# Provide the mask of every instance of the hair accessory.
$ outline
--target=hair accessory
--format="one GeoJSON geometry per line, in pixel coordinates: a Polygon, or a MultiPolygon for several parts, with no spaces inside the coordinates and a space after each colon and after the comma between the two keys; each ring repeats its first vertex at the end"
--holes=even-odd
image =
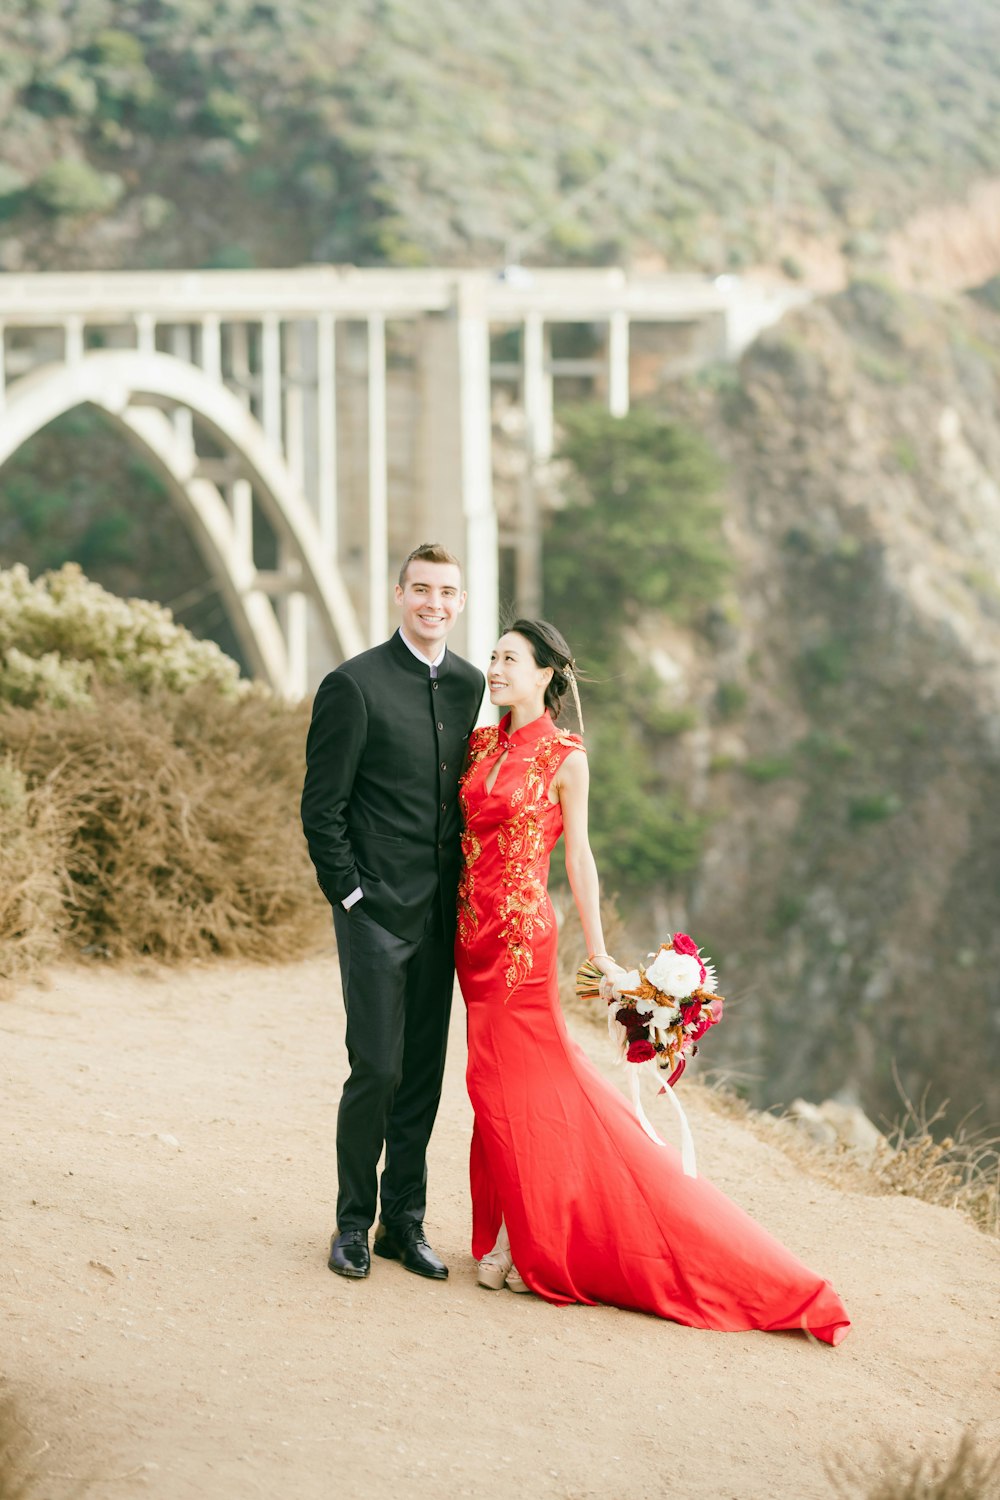
{"type": "Polygon", "coordinates": [[[568,665],[565,669],[565,674],[568,679],[579,724],[581,734],[584,733],[584,724],[576,677],[574,672],[572,666],[568,665]]]}

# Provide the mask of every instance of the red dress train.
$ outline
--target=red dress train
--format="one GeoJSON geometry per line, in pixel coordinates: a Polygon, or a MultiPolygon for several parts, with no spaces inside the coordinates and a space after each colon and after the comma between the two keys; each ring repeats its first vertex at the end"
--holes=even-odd
{"type": "Polygon", "coordinates": [[[566,757],[583,742],[558,731],[547,714],[509,735],[508,722],[474,731],[461,796],[465,823],[456,962],[468,1014],[468,1089],[475,1113],[471,1158],[474,1257],[478,1260],[493,1248],[503,1218],[517,1269],[533,1291],[553,1302],[603,1303],[650,1312],[687,1325],[718,1330],[803,1329],[834,1345],[846,1335],[850,1321],[833,1287],[802,1264],[709,1181],[684,1175],[677,1151],[648,1139],[625,1099],[605,1081],[568,1037],[558,1001],[555,921],[546,886],[550,853],[562,831],[561,808],[548,800],[552,778],[566,757]],[[485,783],[505,751],[507,755],[490,793],[485,783]]]}

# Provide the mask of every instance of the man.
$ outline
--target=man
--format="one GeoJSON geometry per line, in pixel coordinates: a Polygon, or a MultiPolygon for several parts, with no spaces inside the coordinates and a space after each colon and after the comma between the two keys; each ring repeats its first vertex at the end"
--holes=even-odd
{"type": "Polygon", "coordinates": [[[483,673],[446,648],[446,639],[466,603],[459,563],[441,544],[424,544],[405,559],[395,591],[401,626],[388,641],[342,664],[325,678],[316,695],[308,741],[301,817],[320,886],[332,905],[346,1009],[349,1072],[340,1103],[337,1127],[338,1194],[336,1231],[330,1244],[329,1269],[345,1277],[364,1278],[370,1271],[368,1232],[376,1216],[378,1159],[385,1144],[380,1217],[373,1250],[422,1276],[444,1280],[449,1272],[425,1238],[426,1150],[440,1099],[452,993],[456,892],[460,863],[459,777],[485,688],[483,673]]]}

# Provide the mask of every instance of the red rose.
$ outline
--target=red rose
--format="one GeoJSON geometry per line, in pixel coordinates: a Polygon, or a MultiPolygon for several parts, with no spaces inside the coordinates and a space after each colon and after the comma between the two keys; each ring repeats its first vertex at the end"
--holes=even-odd
{"type": "Polygon", "coordinates": [[[697,1000],[688,1005],[682,1005],[682,1021],[685,1026],[698,1021],[702,1007],[701,1000],[697,1000]]]}
{"type": "Polygon", "coordinates": [[[705,980],[707,973],[706,969],[700,958],[699,950],[693,939],[687,933],[675,933],[672,942],[673,950],[678,953],[695,958],[699,965],[701,973],[701,983],[705,980]]]}
{"type": "Polygon", "coordinates": [[[630,1042],[627,1053],[627,1061],[636,1064],[648,1061],[656,1055],[656,1047],[647,1039],[641,1038],[630,1042]]]}

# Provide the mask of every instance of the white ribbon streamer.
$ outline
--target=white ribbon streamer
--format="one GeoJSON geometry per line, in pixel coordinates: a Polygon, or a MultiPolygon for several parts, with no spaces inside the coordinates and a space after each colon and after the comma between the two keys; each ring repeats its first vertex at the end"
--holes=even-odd
{"type": "MultiPolygon", "coordinates": [[[[682,1166],[686,1176],[697,1178],[696,1157],[692,1133],[684,1110],[672,1087],[666,1085],[664,1092],[668,1095],[677,1114],[681,1133],[681,1152],[682,1166]]],[[[658,1144],[665,1147],[666,1143],[660,1138],[646,1116],[641,1100],[639,1076],[640,1066],[629,1065],[629,1081],[632,1104],[637,1119],[646,1135],[658,1144]]]]}
{"type": "Polygon", "coordinates": [[[681,1132],[681,1152],[682,1164],[685,1175],[693,1178],[697,1177],[696,1157],[692,1133],[685,1113],[678,1097],[672,1087],[668,1085],[665,1089],[665,1093],[670,1099],[677,1114],[681,1132]]]}

